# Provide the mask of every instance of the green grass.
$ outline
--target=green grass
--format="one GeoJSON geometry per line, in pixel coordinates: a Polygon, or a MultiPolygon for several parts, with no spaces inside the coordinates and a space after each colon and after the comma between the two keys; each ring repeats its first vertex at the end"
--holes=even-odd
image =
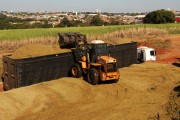
{"type": "Polygon", "coordinates": [[[170,30],[169,33],[172,34],[180,34],[180,29],[175,29],[177,30],[170,30]]]}
{"type": "Polygon", "coordinates": [[[35,38],[42,37],[57,37],[57,33],[62,32],[79,32],[88,36],[95,36],[114,32],[118,30],[122,30],[126,29],[142,27],[153,28],[166,29],[171,34],[180,34],[180,24],[164,24],[156,25],[152,24],[146,25],[141,24],[143,25],[126,25],[112,26],[108,26],[90,27],[78,27],[60,28],[48,28],[28,29],[23,29],[5,30],[0,30],[0,41],[7,40],[11,41],[12,40],[23,40],[35,38]],[[170,28],[176,28],[171,30],[170,28]]]}

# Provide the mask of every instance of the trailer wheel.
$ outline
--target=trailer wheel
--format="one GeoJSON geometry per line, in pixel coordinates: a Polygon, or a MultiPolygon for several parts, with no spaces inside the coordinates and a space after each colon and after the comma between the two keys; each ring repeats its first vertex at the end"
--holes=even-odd
{"type": "Polygon", "coordinates": [[[90,68],[90,70],[88,72],[87,79],[90,84],[94,85],[98,84],[99,79],[99,75],[98,71],[94,68],[90,68]]]}
{"type": "Polygon", "coordinates": [[[77,63],[75,63],[72,68],[71,70],[72,76],[76,78],[80,78],[82,75],[82,71],[81,66],[77,63]]]}

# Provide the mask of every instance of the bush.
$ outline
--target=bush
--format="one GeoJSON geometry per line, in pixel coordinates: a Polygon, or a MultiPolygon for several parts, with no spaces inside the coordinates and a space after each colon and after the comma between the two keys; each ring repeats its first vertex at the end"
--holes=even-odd
{"type": "Polygon", "coordinates": [[[175,21],[175,14],[173,12],[165,10],[156,10],[158,11],[154,11],[146,15],[146,17],[144,19],[144,23],[161,24],[164,23],[174,23],[175,21]]]}
{"type": "Polygon", "coordinates": [[[94,15],[90,23],[90,24],[96,26],[102,26],[103,24],[103,22],[101,18],[100,19],[100,15],[96,15],[95,17],[94,15]]]}

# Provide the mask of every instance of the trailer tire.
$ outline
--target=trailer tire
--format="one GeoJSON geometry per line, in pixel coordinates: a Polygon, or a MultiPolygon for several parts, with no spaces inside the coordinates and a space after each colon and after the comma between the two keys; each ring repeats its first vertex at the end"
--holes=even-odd
{"type": "Polygon", "coordinates": [[[98,71],[94,68],[90,68],[88,72],[87,79],[90,84],[94,85],[98,84],[99,80],[99,75],[98,71]]]}
{"type": "Polygon", "coordinates": [[[76,78],[80,78],[82,75],[82,71],[81,66],[77,63],[75,63],[72,68],[71,70],[72,76],[76,78]]]}

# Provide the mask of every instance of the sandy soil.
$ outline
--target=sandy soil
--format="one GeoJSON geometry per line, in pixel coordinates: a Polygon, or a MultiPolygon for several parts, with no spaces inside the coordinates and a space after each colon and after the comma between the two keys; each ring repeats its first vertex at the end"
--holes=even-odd
{"type": "Polygon", "coordinates": [[[176,58],[180,58],[180,35],[172,35],[168,37],[167,37],[172,43],[172,44],[171,48],[165,49],[165,53],[157,56],[158,62],[165,63],[169,63],[167,64],[171,63],[170,64],[177,61],[176,58]]]}
{"type": "Polygon", "coordinates": [[[69,78],[63,78],[61,79],[21,88],[8,91],[0,94],[0,119],[5,119],[9,120],[14,119],[22,120],[39,119],[57,119],[66,120],[68,119],[73,120],[77,119],[88,120],[94,119],[95,120],[103,120],[101,119],[110,120],[117,120],[122,119],[129,120],[133,119],[144,120],[153,120],[160,119],[165,120],[170,119],[171,116],[168,114],[167,107],[169,100],[170,94],[174,87],[178,84],[180,76],[179,72],[180,72],[179,68],[171,65],[152,63],[143,63],[145,64],[133,65],[131,67],[120,69],[121,75],[121,79],[118,83],[104,84],[93,86],[89,84],[81,79],[69,78]]]}

